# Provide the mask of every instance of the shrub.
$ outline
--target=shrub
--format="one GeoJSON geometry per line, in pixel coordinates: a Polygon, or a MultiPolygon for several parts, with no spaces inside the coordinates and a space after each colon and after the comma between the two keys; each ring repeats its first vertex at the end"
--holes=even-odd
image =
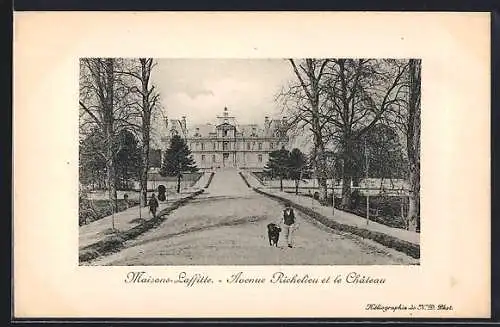
{"type": "Polygon", "coordinates": [[[158,188],[158,200],[161,201],[165,201],[166,197],[166,187],[163,185],[159,185],[158,188]]]}
{"type": "Polygon", "coordinates": [[[360,192],[356,189],[352,192],[351,193],[351,200],[349,209],[350,208],[357,208],[359,205],[361,201],[362,196],[361,196],[360,192]]]}
{"type": "MultiPolygon", "coordinates": [[[[80,226],[103,218],[112,214],[112,209],[109,204],[110,200],[98,200],[90,201],[86,199],[80,199],[79,206],[79,222],[80,226]]],[[[138,200],[117,199],[117,213],[125,210],[132,206],[138,205],[139,204],[138,200]]]]}

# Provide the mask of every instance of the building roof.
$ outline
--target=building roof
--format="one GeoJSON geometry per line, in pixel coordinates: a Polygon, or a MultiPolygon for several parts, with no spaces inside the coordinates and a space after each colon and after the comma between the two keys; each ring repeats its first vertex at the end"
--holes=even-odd
{"type": "MultiPolygon", "coordinates": [[[[235,125],[237,134],[246,137],[251,137],[255,133],[255,137],[274,137],[279,128],[279,124],[271,124],[268,129],[264,127],[257,124],[246,124],[242,125],[235,125]]],[[[210,134],[215,135],[217,130],[217,126],[213,124],[195,124],[197,125],[188,126],[187,131],[187,137],[210,137],[210,134]]]]}
{"type": "Polygon", "coordinates": [[[255,124],[238,124],[235,117],[229,116],[226,108],[224,108],[223,116],[217,116],[218,123],[213,123],[197,124],[191,125],[186,122],[186,117],[182,117],[182,119],[170,119],[168,122],[168,138],[172,132],[176,132],[182,136],[190,138],[199,137],[205,138],[213,136],[216,136],[217,129],[228,124],[235,126],[237,135],[241,137],[271,137],[282,136],[276,134],[282,129],[282,120],[278,119],[269,119],[266,116],[263,125],[255,124]]]}

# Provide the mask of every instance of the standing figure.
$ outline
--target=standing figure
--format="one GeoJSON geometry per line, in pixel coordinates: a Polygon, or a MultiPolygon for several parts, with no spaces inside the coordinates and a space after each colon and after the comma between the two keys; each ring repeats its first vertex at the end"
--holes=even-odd
{"type": "Polygon", "coordinates": [[[152,218],[156,218],[156,212],[159,205],[158,201],[156,198],[155,194],[153,193],[149,201],[149,205],[150,213],[152,214],[152,218]]]}
{"type": "Polygon", "coordinates": [[[288,243],[288,247],[292,248],[293,246],[293,232],[294,232],[296,228],[294,211],[291,207],[290,203],[286,203],[285,208],[283,212],[283,218],[282,222],[283,226],[284,236],[288,243]]]}
{"type": "Polygon", "coordinates": [[[123,198],[124,198],[125,205],[126,209],[129,209],[130,205],[128,199],[128,194],[124,194],[123,198]]]}

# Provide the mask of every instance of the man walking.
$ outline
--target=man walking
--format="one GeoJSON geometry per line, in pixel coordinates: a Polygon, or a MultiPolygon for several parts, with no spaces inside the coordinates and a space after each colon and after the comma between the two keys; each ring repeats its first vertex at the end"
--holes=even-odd
{"type": "Polygon", "coordinates": [[[294,232],[296,228],[295,221],[295,217],[293,209],[291,207],[290,203],[287,202],[285,206],[285,210],[283,212],[283,218],[282,222],[283,226],[284,236],[287,241],[289,249],[293,247],[293,239],[292,237],[294,232]]]}
{"type": "Polygon", "coordinates": [[[149,205],[150,213],[152,214],[152,218],[156,218],[156,212],[159,205],[158,201],[156,198],[155,194],[153,193],[149,201],[149,205]]]}

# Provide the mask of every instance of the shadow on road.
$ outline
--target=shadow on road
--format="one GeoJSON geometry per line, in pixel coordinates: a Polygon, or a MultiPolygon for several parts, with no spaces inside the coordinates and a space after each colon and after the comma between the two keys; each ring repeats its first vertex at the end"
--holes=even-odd
{"type": "Polygon", "coordinates": [[[179,236],[185,235],[190,233],[203,231],[221,227],[229,227],[233,226],[240,225],[262,221],[268,219],[267,216],[248,216],[242,218],[234,219],[225,221],[215,224],[200,226],[190,227],[184,230],[177,232],[159,236],[154,238],[150,238],[142,241],[136,242],[130,246],[138,246],[153,242],[159,241],[174,237],[179,236]]]}

